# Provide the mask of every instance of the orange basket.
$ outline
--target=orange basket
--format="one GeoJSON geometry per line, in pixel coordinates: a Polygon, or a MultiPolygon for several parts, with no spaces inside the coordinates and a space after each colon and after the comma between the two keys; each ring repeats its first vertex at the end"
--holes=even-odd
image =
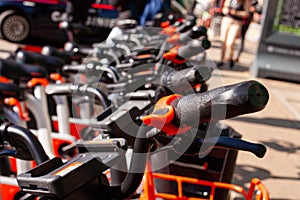
{"type": "Polygon", "coordinates": [[[140,200],[153,200],[157,198],[160,198],[174,200],[214,200],[214,197],[216,189],[227,189],[231,191],[234,191],[241,194],[246,200],[253,200],[255,197],[255,200],[269,200],[269,194],[267,190],[260,180],[256,178],[252,179],[248,192],[243,188],[243,187],[227,183],[217,182],[213,182],[205,181],[193,178],[178,176],[167,174],[153,173],[149,170],[145,173],[143,182],[143,191],[140,197],[140,200]],[[188,183],[190,184],[203,186],[211,188],[210,193],[206,198],[200,198],[190,197],[184,196],[183,191],[183,183],[188,183]],[[154,179],[161,179],[176,182],[178,189],[177,195],[165,193],[159,193],[155,191],[154,179]]]}

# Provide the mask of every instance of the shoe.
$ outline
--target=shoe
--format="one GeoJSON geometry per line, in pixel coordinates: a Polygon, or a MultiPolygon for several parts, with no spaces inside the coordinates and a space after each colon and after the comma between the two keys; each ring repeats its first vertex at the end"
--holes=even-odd
{"type": "Polygon", "coordinates": [[[218,62],[216,66],[219,68],[224,66],[224,62],[218,62]]]}
{"type": "Polygon", "coordinates": [[[229,64],[229,68],[232,69],[233,69],[234,65],[234,61],[232,59],[229,64]]]}

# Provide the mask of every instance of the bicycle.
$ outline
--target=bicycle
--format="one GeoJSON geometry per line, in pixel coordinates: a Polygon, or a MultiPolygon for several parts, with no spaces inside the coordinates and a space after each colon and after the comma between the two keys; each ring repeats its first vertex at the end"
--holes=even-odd
{"type": "MultiPolygon", "coordinates": [[[[157,147],[157,142],[161,140],[162,135],[170,137],[180,134],[180,136],[172,143],[166,145],[157,151],[163,151],[168,149],[172,149],[181,142],[186,142],[180,137],[190,137],[185,133],[193,126],[210,121],[215,121],[248,113],[256,112],[263,109],[267,103],[268,99],[268,94],[266,89],[260,84],[254,81],[251,81],[225,87],[225,90],[219,88],[202,94],[182,96],[174,95],[166,97],[158,101],[154,110],[151,114],[143,118],[144,123],[138,133],[136,138],[130,167],[125,179],[121,185],[113,186],[108,186],[107,178],[103,175],[103,171],[117,163],[126,150],[126,143],[123,139],[97,140],[90,142],[77,143],[80,154],[65,163],[58,158],[49,160],[38,141],[28,130],[8,124],[2,125],[0,129],[2,144],[7,140],[11,146],[19,147],[14,150],[4,149],[9,146],[2,146],[3,150],[1,152],[2,156],[12,155],[26,159],[35,159],[39,166],[25,173],[21,174],[17,177],[19,185],[24,193],[29,193],[31,197],[42,195],[44,199],[96,199],[100,197],[107,199],[125,199],[131,197],[141,183],[145,170],[149,152],[155,153],[154,149],[157,147]],[[210,109],[222,106],[227,106],[227,111],[225,116],[211,116],[210,109]],[[179,119],[185,126],[175,126],[174,124],[179,119]],[[190,117],[200,113],[200,118],[190,117]],[[14,139],[17,135],[21,139],[17,141],[14,139]],[[237,94],[229,97],[228,93],[233,94],[237,94]],[[192,102],[195,104],[188,104],[185,102],[192,102]],[[95,159],[95,156],[103,159],[95,159]],[[137,153],[146,153],[141,155],[137,153]],[[138,167],[135,163],[139,163],[138,167]]],[[[239,140],[233,140],[229,138],[223,138],[217,140],[217,145],[228,148],[234,148],[249,151],[260,157],[264,156],[266,149],[263,145],[251,143],[239,140]]],[[[216,138],[211,138],[212,142],[216,138]]],[[[202,144],[200,140],[198,145],[202,144]]]]}

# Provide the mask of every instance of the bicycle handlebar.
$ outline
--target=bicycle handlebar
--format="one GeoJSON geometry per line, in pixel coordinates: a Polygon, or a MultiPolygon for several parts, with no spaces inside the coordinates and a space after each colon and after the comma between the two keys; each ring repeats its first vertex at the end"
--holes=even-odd
{"type": "Polygon", "coordinates": [[[188,36],[193,39],[200,38],[198,37],[205,36],[206,38],[207,34],[207,28],[203,26],[194,26],[191,30],[187,35],[188,36]]]}
{"type": "Polygon", "coordinates": [[[191,138],[190,134],[187,139],[184,138],[188,135],[184,135],[184,136],[179,138],[169,137],[164,137],[162,141],[160,136],[156,138],[164,147],[161,148],[160,151],[165,150],[172,150],[177,153],[182,155],[182,154],[190,156],[197,156],[206,155],[209,149],[216,148],[223,148],[250,152],[259,158],[263,158],[267,150],[265,146],[262,144],[250,142],[243,140],[226,136],[215,137],[211,137],[203,139],[202,137],[191,138]],[[194,141],[190,144],[191,139],[194,141]],[[187,144],[188,148],[186,149],[187,144]],[[176,141],[178,142],[173,142],[176,141]]]}
{"type": "Polygon", "coordinates": [[[170,104],[174,107],[175,118],[183,124],[191,126],[211,121],[216,121],[235,117],[239,115],[251,113],[259,111],[263,109],[266,105],[268,101],[269,97],[267,89],[263,85],[256,81],[248,81],[228,86],[218,88],[202,93],[190,95],[177,99],[170,104]]]}
{"type": "Polygon", "coordinates": [[[192,27],[196,25],[196,21],[195,18],[191,18],[186,20],[185,20],[183,24],[176,28],[176,31],[182,33],[186,32],[187,31],[192,28],[192,27]]]}
{"type": "Polygon", "coordinates": [[[67,95],[71,94],[73,90],[76,87],[71,83],[62,83],[58,85],[56,84],[51,84],[47,85],[45,89],[45,93],[48,95],[67,95]]]}
{"type": "Polygon", "coordinates": [[[161,85],[173,91],[174,92],[182,94],[182,93],[190,88],[191,90],[194,85],[204,83],[208,80],[210,79],[213,69],[209,67],[201,66],[196,66],[194,67],[185,69],[178,71],[172,71],[169,73],[163,73],[161,80],[161,85]]]}
{"type": "Polygon", "coordinates": [[[10,123],[5,123],[0,126],[0,133],[3,137],[5,139],[9,142],[11,146],[15,147],[16,154],[13,156],[24,160],[35,160],[36,164],[38,165],[48,160],[49,160],[49,158],[45,152],[42,146],[35,135],[25,128],[13,125],[10,123]]]}
{"type": "Polygon", "coordinates": [[[62,69],[63,72],[66,73],[85,73],[86,71],[86,65],[84,64],[79,64],[75,65],[75,64],[73,65],[64,65],[62,69]]]}
{"type": "Polygon", "coordinates": [[[203,39],[201,40],[194,40],[190,42],[185,46],[180,47],[178,50],[178,55],[185,59],[190,58],[200,53],[209,48],[210,48],[211,44],[209,40],[207,39],[203,39]]]}
{"type": "Polygon", "coordinates": [[[120,186],[111,187],[109,188],[112,195],[114,197],[118,199],[126,199],[133,195],[139,186],[142,180],[146,166],[146,164],[148,157],[148,153],[149,153],[152,146],[152,143],[146,138],[146,134],[150,131],[153,130],[151,129],[153,128],[142,125],[138,131],[136,139],[134,143],[133,154],[132,158],[130,162],[129,172],[127,174],[125,179],[120,186]]]}
{"type": "Polygon", "coordinates": [[[107,108],[108,106],[108,101],[106,97],[100,90],[89,85],[74,85],[71,83],[63,83],[58,85],[56,84],[49,84],[45,89],[46,94],[51,95],[62,95],[77,94],[90,95],[95,97],[101,104],[104,108],[107,108]]]}
{"type": "MultiPolygon", "coordinates": [[[[237,84],[215,89],[207,93],[193,95],[189,95],[185,97],[178,97],[164,100],[168,107],[159,107],[160,109],[154,109],[154,114],[160,115],[160,121],[166,110],[173,108],[175,116],[179,119],[184,120],[185,124],[190,125],[191,121],[195,116],[195,113],[204,114],[198,123],[208,122],[210,120],[224,119],[220,117],[215,118],[211,117],[211,113],[210,109],[228,106],[226,118],[257,111],[265,107],[268,100],[268,95],[267,91],[262,85],[255,81],[248,81],[237,84]],[[179,112],[183,110],[185,112],[179,112]]],[[[122,184],[117,186],[103,186],[100,190],[104,192],[103,195],[108,195],[110,199],[126,199],[130,197],[139,186],[143,176],[149,152],[154,143],[149,139],[158,134],[159,130],[152,127],[142,125],[137,134],[133,150],[133,154],[128,174],[122,184]]],[[[262,157],[265,153],[265,149],[262,145],[226,139],[220,138],[222,139],[210,138],[209,142],[216,142],[219,146],[239,149],[253,152],[257,157],[262,157]]],[[[25,144],[29,149],[35,159],[39,159],[39,155],[43,152],[42,147],[34,144],[30,141],[25,140],[25,144]],[[37,151],[36,148],[42,148],[37,151]]],[[[22,128],[7,127],[8,131],[18,135],[26,135],[29,131],[22,128]]],[[[171,114],[166,121],[171,123],[174,122],[171,114]]],[[[43,156],[39,161],[40,162],[47,160],[47,156],[43,156]]],[[[144,124],[149,124],[145,118],[143,120],[144,124]]],[[[1,127],[2,133],[6,128],[1,127]]]]}
{"type": "Polygon", "coordinates": [[[203,37],[207,38],[207,29],[203,26],[194,26],[191,30],[186,33],[177,33],[173,35],[167,39],[167,42],[171,44],[181,44],[181,45],[185,44],[194,39],[199,39],[197,38],[203,37]]]}
{"type": "Polygon", "coordinates": [[[262,110],[267,104],[269,97],[267,89],[257,81],[247,81],[241,83],[217,88],[203,93],[191,94],[183,97],[179,95],[173,95],[165,97],[159,100],[155,106],[154,111],[149,115],[142,118],[143,122],[149,126],[153,126],[163,131],[168,135],[172,135],[185,132],[194,126],[208,122],[222,120],[238,116],[239,115],[256,112],[262,110]]]}
{"type": "Polygon", "coordinates": [[[169,52],[164,53],[163,58],[167,60],[171,60],[173,62],[177,64],[182,64],[186,62],[186,60],[198,54],[203,53],[206,49],[210,48],[211,44],[209,40],[205,38],[201,39],[203,40],[194,40],[190,41],[187,45],[178,47],[179,46],[176,46],[169,50],[169,52]]]}
{"type": "MultiPolygon", "coordinates": [[[[116,83],[119,78],[119,76],[117,71],[114,67],[108,66],[98,62],[90,62],[85,64],[69,65],[65,65],[63,68],[63,72],[68,73],[76,73],[87,74],[91,75],[96,74],[100,77],[104,74],[102,73],[110,74],[111,79],[116,83]]],[[[102,79],[101,81],[103,81],[102,79]]]]}

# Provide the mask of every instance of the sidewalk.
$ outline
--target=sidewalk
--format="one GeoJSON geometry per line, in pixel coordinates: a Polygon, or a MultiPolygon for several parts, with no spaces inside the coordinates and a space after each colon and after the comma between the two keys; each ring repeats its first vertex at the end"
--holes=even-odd
{"type": "MultiPolygon", "coordinates": [[[[272,200],[300,200],[300,105],[300,89],[299,84],[266,79],[259,79],[252,77],[249,72],[249,68],[254,60],[256,48],[256,44],[246,43],[244,52],[241,56],[240,61],[232,71],[227,67],[222,68],[217,72],[215,76],[219,73],[224,84],[232,84],[247,80],[256,79],[266,86],[270,94],[270,99],[266,108],[262,111],[254,114],[250,114],[234,118],[224,122],[229,125],[238,132],[243,135],[243,139],[258,143],[262,143],[266,145],[268,149],[266,156],[262,159],[257,158],[252,154],[243,152],[239,152],[233,183],[247,187],[252,178],[256,177],[261,179],[268,189],[272,200]]],[[[213,46],[208,52],[208,56],[217,60],[220,56],[220,42],[213,40],[213,46]]]]}

